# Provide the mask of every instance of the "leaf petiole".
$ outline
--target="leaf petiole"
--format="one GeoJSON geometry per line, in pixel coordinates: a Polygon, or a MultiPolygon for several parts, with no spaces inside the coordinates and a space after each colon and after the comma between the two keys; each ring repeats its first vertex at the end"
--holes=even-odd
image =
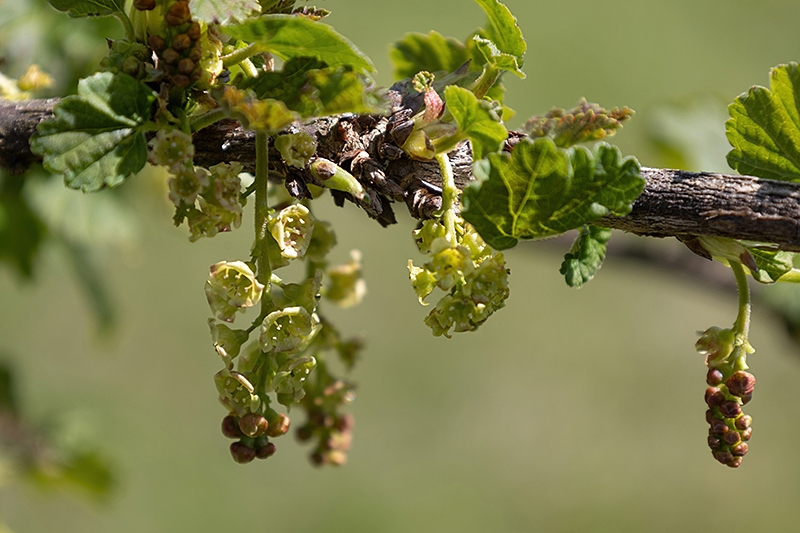
{"type": "Polygon", "coordinates": [[[266,51],[260,43],[252,43],[247,46],[239,49],[227,55],[221,57],[224,69],[243,62],[253,56],[266,51]]]}

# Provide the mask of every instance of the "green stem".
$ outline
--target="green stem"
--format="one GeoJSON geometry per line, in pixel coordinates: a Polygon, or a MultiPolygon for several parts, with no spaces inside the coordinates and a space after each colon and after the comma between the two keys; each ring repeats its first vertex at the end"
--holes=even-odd
{"type": "Polygon", "coordinates": [[[743,266],[739,263],[734,261],[730,261],[731,268],[735,276],[738,292],[738,315],[733,327],[736,338],[734,350],[730,360],[735,370],[744,370],[748,368],[746,361],[746,357],[747,353],[752,351],[748,339],[750,323],[751,323],[751,303],[750,292],[746,273],[743,266]]]}
{"type": "Polygon", "coordinates": [[[448,241],[454,246],[457,242],[455,223],[456,215],[455,208],[458,197],[459,191],[455,183],[454,176],[450,160],[446,153],[436,155],[442,177],[442,201],[443,221],[447,234],[448,241]]]}
{"type": "Polygon", "coordinates": [[[503,71],[495,67],[487,65],[478,79],[473,84],[470,88],[470,91],[479,99],[483,98],[497,81],[503,71]]]}
{"type": "Polygon", "coordinates": [[[124,12],[118,12],[114,14],[122,24],[125,32],[126,39],[131,43],[136,42],[136,37],[134,28],[130,19],[124,12]]]}
{"type": "Polygon", "coordinates": [[[191,128],[193,132],[199,131],[227,117],[226,111],[221,108],[217,108],[205,113],[191,118],[191,128]]]}
{"type": "Polygon", "coordinates": [[[259,72],[251,60],[248,58],[240,62],[240,66],[245,73],[252,78],[256,78],[259,76],[259,72]]]}
{"type": "Polygon", "coordinates": [[[261,301],[261,314],[265,316],[270,312],[273,304],[270,291],[271,275],[271,268],[269,256],[269,233],[267,221],[268,205],[268,171],[269,155],[268,146],[269,136],[263,132],[257,132],[255,141],[256,147],[255,192],[255,249],[259,251],[256,258],[257,280],[265,286],[261,301]]]}
{"type": "Polygon", "coordinates": [[[246,47],[236,50],[230,54],[221,57],[224,68],[228,68],[241,62],[259,53],[263,53],[263,49],[259,43],[252,43],[246,47]]]}

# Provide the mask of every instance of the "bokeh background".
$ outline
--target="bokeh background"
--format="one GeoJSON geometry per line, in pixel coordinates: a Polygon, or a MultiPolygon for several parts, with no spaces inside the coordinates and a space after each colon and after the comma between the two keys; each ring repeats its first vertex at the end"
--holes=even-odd
{"type": "MultiPolygon", "coordinates": [[[[432,337],[407,279],[407,259],[418,257],[409,235],[414,222],[402,215],[399,225],[383,230],[351,206],[341,210],[322,198],[316,214],[333,222],[339,234],[338,258],[343,261],[352,247],[363,250],[369,293],[361,307],[346,311],[325,308],[346,334],[365,333],[369,346],[352,376],[359,382],[354,443],[347,466],[319,470],[307,464],[307,450],[288,435],[278,440],[278,455],[243,467],[232,462],[218,426],[223,414],[211,378],[220,365],[209,341],[203,284],[209,264],[248,257],[251,235],[247,218],[240,231],[191,244],[185,228],[173,228],[158,177],[141,176],[114,193],[121,202],[113,223],[81,217],[86,202],[99,201],[71,191],[48,196],[53,216],[107,240],[128,243],[107,253],[101,265],[116,313],[116,329],[101,335],[72,268],[56,245],[45,249],[32,282],[24,282],[10,270],[0,270],[0,354],[17,371],[20,402],[33,422],[67,424],[70,438],[87,440],[101,449],[116,471],[115,491],[102,501],[68,490],[42,491],[7,474],[0,492],[0,517],[13,532],[311,531],[386,532],[561,532],[798,531],[800,488],[799,422],[800,349],[771,311],[757,304],[751,339],[757,351],[749,360],[759,383],[749,410],[754,419],[754,440],[742,467],[733,471],[716,463],[707,448],[703,398],[705,367],[693,348],[698,329],[730,325],[735,317],[736,294],[611,258],[594,281],[581,290],[569,289],[557,271],[567,246],[525,244],[508,253],[512,294],[507,306],[477,332],[448,339],[432,337]]],[[[606,106],[631,106],[638,114],[616,139],[623,151],[652,166],[669,164],[658,138],[687,139],[683,162],[710,170],[724,170],[724,108],[685,102],[730,100],[754,84],[766,84],[769,67],[800,58],[800,3],[749,0],[644,2],[623,0],[551,2],[508,0],[528,40],[524,82],[507,76],[507,104],[519,112],[511,127],[554,106],[571,107],[582,96],[606,106]]],[[[6,74],[19,75],[32,60],[56,76],[57,90],[70,91],[72,71],[97,64],[106,44],[93,33],[102,25],[117,31],[113,22],[72,21],[33,0],[4,0],[0,5],[0,50],[6,74]]],[[[362,48],[378,64],[380,82],[392,83],[387,47],[407,32],[431,30],[462,38],[483,23],[483,12],[470,0],[329,0],[318,4],[334,12],[327,21],[362,48]]]]}

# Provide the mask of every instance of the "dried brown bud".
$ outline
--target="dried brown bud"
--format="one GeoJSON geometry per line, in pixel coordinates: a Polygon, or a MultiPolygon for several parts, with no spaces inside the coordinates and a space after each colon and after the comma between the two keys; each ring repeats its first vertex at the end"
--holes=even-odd
{"type": "Polygon", "coordinates": [[[189,74],[193,71],[195,67],[195,62],[188,58],[184,58],[179,61],[177,68],[179,72],[183,74],[189,74]]]}
{"type": "Polygon", "coordinates": [[[164,62],[168,64],[173,65],[177,63],[180,59],[180,55],[177,51],[172,48],[168,48],[162,52],[161,57],[164,62]]]}
{"type": "Polygon", "coordinates": [[[179,26],[188,22],[191,20],[191,14],[188,1],[179,0],[170,6],[164,18],[170,26],[179,26]]]}
{"type": "Polygon", "coordinates": [[[186,33],[192,41],[197,41],[201,36],[201,29],[200,25],[197,21],[193,21],[186,33]]]}
{"type": "Polygon", "coordinates": [[[175,36],[172,41],[172,46],[176,51],[181,52],[187,50],[192,46],[192,42],[188,35],[184,33],[182,33],[175,36]]]}

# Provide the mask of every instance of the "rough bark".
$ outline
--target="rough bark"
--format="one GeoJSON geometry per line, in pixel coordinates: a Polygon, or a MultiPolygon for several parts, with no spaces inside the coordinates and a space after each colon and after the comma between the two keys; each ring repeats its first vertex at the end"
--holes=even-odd
{"type": "MultiPolygon", "coordinates": [[[[647,182],[643,193],[636,201],[630,214],[623,217],[604,217],[597,224],[641,235],[661,237],[695,235],[719,236],[776,244],[782,249],[800,252],[800,185],[750,177],[643,167],[642,172],[647,182]]],[[[51,116],[57,99],[19,102],[0,102],[0,166],[16,175],[41,159],[30,152],[28,141],[39,122],[51,116]]],[[[374,151],[375,132],[382,133],[386,127],[386,119],[375,117],[346,117],[320,120],[304,128],[316,136],[320,144],[319,155],[341,163],[346,153],[352,154],[361,150],[374,151]]],[[[434,207],[440,178],[436,163],[417,161],[403,157],[388,161],[384,170],[390,190],[381,192],[395,200],[405,199],[413,216],[425,215],[422,200],[409,198],[413,194],[427,196],[428,210],[434,207]]],[[[195,134],[196,162],[206,166],[225,161],[238,161],[251,171],[254,165],[254,135],[229,123],[220,123],[195,134]]],[[[468,145],[463,144],[451,153],[457,184],[462,187],[471,180],[471,155],[468,145]]],[[[287,168],[273,168],[286,175],[287,168]]],[[[372,215],[370,206],[362,205],[372,215]]],[[[391,223],[389,217],[381,223],[391,223]]]]}

